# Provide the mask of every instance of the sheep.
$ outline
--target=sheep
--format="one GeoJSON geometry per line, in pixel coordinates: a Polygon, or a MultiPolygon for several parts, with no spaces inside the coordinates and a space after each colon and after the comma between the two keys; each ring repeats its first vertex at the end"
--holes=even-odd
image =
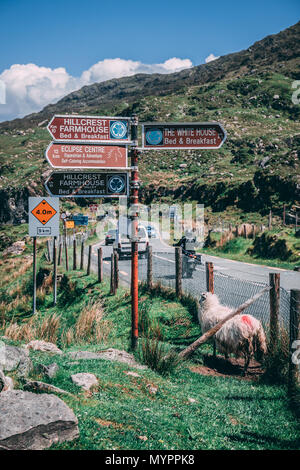
{"type": "MultiPolygon", "coordinates": [[[[238,357],[244,356],[245,360],[244,367],[242,375],[245,375],[248,368],[251,357],[256,355],[260,358],[267,352],[266,337],[261,322],[251,315],[240,314],[227,321],[215,335],[215,346],[219,352],[224,353],[226,358],[231,353],[238,357]]],[[[204,293],[201,297],[203,307],[201,315],[199,311],[199,319],[203,333],[213,327],[234,310],[229,307],[220,304],[219,300],[216,294],[208,293],[204,293]]]]}
{"type": "MultiPolygon", "coordinates": [[[[206,292],[202,294],[201,293],[200,302],[202,308],[198,310],[198,317],[201,328],[202,334],[209,330],[217,324],[233,310],[226,306],[220,304],[217,296],[209,292],[206,292]]],[[[216,347],[215,336],[212,341],[213,341],[213,352],[214,358],[216,355],[216,347]]],[[[227,353],[225,356],[227,357],[227,353]]]]}

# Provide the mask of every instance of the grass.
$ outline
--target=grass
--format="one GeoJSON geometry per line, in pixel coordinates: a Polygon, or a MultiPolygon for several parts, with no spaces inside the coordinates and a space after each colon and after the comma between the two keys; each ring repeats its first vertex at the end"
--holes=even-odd
{"type": "MultiPolygon", "coordinates": [[[[79,421],[80,438],[72,442],[53,445],[51,449],[123,449],[127,450],[140,449],[172,450],[177,449],[297,449],[300,437],[294,415],[288,406],[285,386],[250,382],[237,379],[198,375],[190,370],[189,366],[198,364],[202,353],[195,354],[191,361],[184,362],[180,368],[161,368],[160,373],[151,369],[134,369],[125,364],[103,360],[74,360],[67,354],[53,356],[36,351],[29,351],[34,365],[57,363],[60,369],[53,379],[45,378],[35,366],[30,378],[45,381],[70,392],[73,396],[60,396],[74,411],[79,421]],[[97,376],[99,384],[90,392],[82,392],[70,379],[71,375],[83,371],[93,373],[97,376]],[[136,372],[138,376],[126,375],[132,370],[136,372]]],[[[87,276],[84,272],[70,271],[59,286],[57,307],[52,306],[52,290],[46,278],[44,285],[44,298],[34,319],[29,317],[31,297],[27,298],[28,313],[13,323],[45,339],[50,339],[67,353],[76,350],[98,351],[111,347],[128,350],[131,327],[131,312],[129,291],[120,287],[116,296],[110,296],[107,279],[99,286],[94,275],[87,276]]],[[[144,336],[152,342],[154,354],[157,346],[165,353],[171,349],[180,350],[201,334],[199,326],[195,321],[196,305],[193,299],[185,296],[180,303],[172,291],[156,285],[149,293],[142,284],[139,297],[144,336]]],[[[29,340],[31,336],[11,334],[10,344],[20,345],[29,340]]],[[[49,266],[40,253],[40,267],[44,269],[49,266]]],[[[205,345],[201,352],[211,351],[211,346],[205,345]]],[[[0,335],[5,332],[5,325],[1,324],[0,335]]],[[[10,327],[12,323],[10,316],[6,327],[10,327]]],[[[139,359],[138,351],[135,358],[139,359]]]]}

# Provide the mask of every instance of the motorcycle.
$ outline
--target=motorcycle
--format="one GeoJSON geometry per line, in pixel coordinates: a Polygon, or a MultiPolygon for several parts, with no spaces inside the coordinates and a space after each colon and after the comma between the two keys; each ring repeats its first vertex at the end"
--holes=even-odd
{"type": "Polygon", "coordinates": [[[193,273],[196,269],[197,264],[202,264],[201,259],[201,255],[198,255],[190,252],[186,250],[182,250],[183,254],[182,261],[182,278],[191,278],[193,277],[193,273]]]}

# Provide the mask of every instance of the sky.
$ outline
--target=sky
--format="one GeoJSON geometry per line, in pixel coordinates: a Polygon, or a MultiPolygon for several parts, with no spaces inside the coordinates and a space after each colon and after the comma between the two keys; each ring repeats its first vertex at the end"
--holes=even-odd
{"type": "Polygon", "coordinates": [[[270,34],[275,34],[300,20],[300,0],[253,0],[246,2],[227,0],[210,2],[199,0],[159,0],[145,1],[129,0],[125,1],[115,0],[0,0],[0,122],[41,110],[48,103],[54,103],[67,94],[85,85],[142,72],[147,73],[171,73],[213,60],[223,55],[241,50],[270,34]]]}

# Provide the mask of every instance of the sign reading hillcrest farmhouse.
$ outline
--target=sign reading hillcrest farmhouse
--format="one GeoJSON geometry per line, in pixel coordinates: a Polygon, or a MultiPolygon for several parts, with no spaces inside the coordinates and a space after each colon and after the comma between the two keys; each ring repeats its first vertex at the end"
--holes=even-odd
{"type": "Polygon", "coordinates": [[[121,117],[106,117],[88,116],[66,115],[55,115],[51,120],[47,128],[50,134],[55,141],[61,141],[65,142],[76,141],[96,143],[119,143],[126,144],[130,143],[129,126],[130,119],[121,117]]]}
{"type": "Polygon", "coordinates": [[[226,133],[221,124],[214,122],[210,123],[142,123],[142,149],[217,149],[222,146],[226,139],[226,133]]]}

